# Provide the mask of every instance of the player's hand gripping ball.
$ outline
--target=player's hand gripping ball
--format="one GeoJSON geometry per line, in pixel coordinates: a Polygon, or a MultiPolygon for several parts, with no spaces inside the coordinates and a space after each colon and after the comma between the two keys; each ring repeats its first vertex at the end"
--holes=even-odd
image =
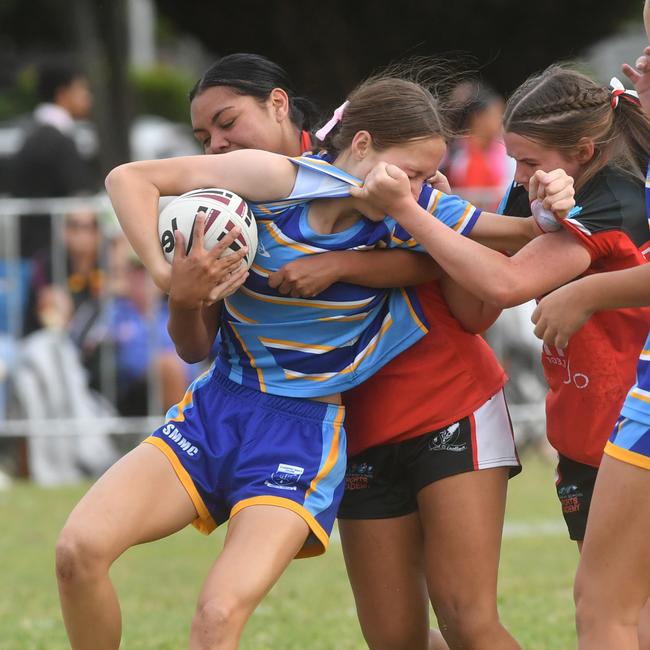
{"type": "Polygon", "coordinates": [[[257,226],[251,210],[245,201],[237,195],[226,190],[215,188],[205,188],[191,191],[175,198],[160,212],[158,226],[160,244],[166,259],[170,264],[173,259],[176,242],[174,232],[180,230],[186,243],[186,254],[190,252],[193,241],[193,227],[199,212],[205,212],[204,244],[205,250],[210,250],[234,228],[239,227],[240,235],[222,255],[226,256],[235,252],[246,246],[248,250],[241,263],[249,269],[256,254],[258,245],[257,226]]]}

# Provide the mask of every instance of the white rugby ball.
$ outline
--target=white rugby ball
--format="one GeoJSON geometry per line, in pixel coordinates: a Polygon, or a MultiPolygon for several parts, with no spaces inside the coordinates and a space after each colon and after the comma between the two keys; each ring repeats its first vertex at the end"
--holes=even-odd
{"type": "Polygon", "coordinates": [[[190,252],[193,242],[193,227],[199,212],[204,212],[206,216],[204,230],[204,247],[208,250],[212,249],[232,228],[239,227],[241,232],[238,237],[222,255],[226,256],[240,250],[244,245],[249,249],[241,262],[250,268],[256,253],[258,244],[257,227],[254,217],[247,203],[240,197],[232,192],[217,188],[204,188],[191,191],[174,198],[159,214],[158,229],[161,247],[168,262],[172,262],[176,243],[174,233],[177,229],[183,234],[186,244],[186,253],[190,252]]]}

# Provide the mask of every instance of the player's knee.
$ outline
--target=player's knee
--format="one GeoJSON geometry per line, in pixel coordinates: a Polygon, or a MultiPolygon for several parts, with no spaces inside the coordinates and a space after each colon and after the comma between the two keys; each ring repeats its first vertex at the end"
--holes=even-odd
{"type": "Polygon", "coordinates": [[[56,547],[56,573],[58,581],[62,584],[78,582],[92,577],[108,569],[108,562],[101,544],[95,539],[93,535],[81,530],[65,526],[59,537],[56,547]]]}
{"type": "Polygon", "coordinates": [[[446,639],[453,639],[457,643],[462,643],[463,646],[474,647],[475,642],[490,637],[501,628],[495,604],[466,603],[464,599],[449,598],[435,604],[434,608],[441,630],[446,639]]]}
{"type": "Polygon", "coordinates": [[[220,642],[234,637],[243,626],[251,612],[250,608],[242,601],[236,598],[223,595],[199,601],[192,624],[192,637],[201,641],[200,647],[211,648],[220,642]]]}
{"type": "Polygon", "coordinates": [[[643,603],[635,603],[618,595],[612,590],[605,589],[584,577],[579,573],[574,586],[574,594],[576,625],[579,635],[613,626],[625,628],[630,627],[636,629],[639,623],[639,616],[643,603]]]}

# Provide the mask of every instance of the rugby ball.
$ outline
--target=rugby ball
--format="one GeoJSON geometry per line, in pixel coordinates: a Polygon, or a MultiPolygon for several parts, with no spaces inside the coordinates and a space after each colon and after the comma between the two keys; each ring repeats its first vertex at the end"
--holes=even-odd
{"type": "Polygon", "coordinates": [[[167,262],[172,262],[176,245],[174,233],[177,229],[183,234],[186,244],[187,254],[191,251],[193,240],[193,228],[199,212],[205,212],[204,239],[204,247],[209,251],[231,230],[236,227],[240,228],[240,235],[222,255],[230,255],[245,246],[249,248],[242,262],[249,269],[256,254],[258,244],[257,227],[254,217],[247,203],[240,197],[232,192],[217,188],[204,188],[191,191],[176,197],[163,208],[159,215],[158,228],[160,243],[167,262]]]}

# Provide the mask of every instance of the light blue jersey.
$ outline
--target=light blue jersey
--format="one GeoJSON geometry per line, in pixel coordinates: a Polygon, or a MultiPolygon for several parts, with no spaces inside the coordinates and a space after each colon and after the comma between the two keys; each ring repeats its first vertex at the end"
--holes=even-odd
{"type": "Polygon", "coordinates": [[[624,404],[621,414],[628,418],[650,425],[650,335],[649,335],[640,354],[637,369],[637,382],[630,390],[624,404]]]}
{"type": "MultiPolygon", "coordinates": [[[[258,223],[259,247],[247,281],[238,292],[226,299],[222,325],[222,343],[216,363],[219,370],[235,382],[263,392],[292,397],[316,397],[347,390],[366,380],[380,368],[424,335],[428,327],[414,293],[410,289],[380,290],[340,282],[334,284],[313,299],[294,298],[283,295],[268,285],[269,274],[300,257],[332,251],[401,248],[422,252],[423,248],[390,216],[379,222],[362,219],[344,231],[328,234],[317,233],[309,223],[310,200],[349,196],[349,187],[362,182],[319,157],[299,157],[291,160],[299,167],[295,185],[289,198],[272,203],[250,204],[258,223]]],[[[448,196],[424,184],[418,203],[444,223],[465,235],[470,232],[481,211],[457,197],[448,196]]]]}

